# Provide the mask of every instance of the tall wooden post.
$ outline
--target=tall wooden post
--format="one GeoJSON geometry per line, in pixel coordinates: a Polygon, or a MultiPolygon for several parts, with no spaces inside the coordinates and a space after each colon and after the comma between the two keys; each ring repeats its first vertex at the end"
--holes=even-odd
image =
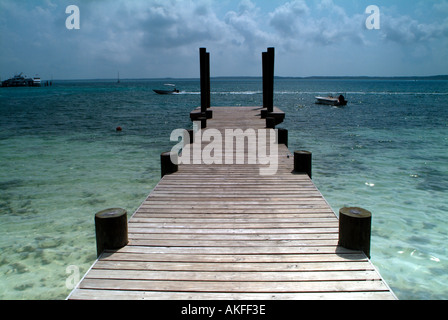
{"type": "Polygon", "coordinates": [[[206,52],[206,48],[200,48],[200,74],[201,96],[201,113],[205,114],[210,106],[210,53],[206,52]]]}
{"type": "MultiPolygon", "coordinates": [[[[208,51],[206,54],[206,101],[207,108],[210,108],[211,106],[211,102],[210,81],[210,54],[208,51]]],[[[209,109],[208,111],[210,111],[209,109]]]]}
{"type": "Polygon", "coordinates": [[[267,85],[267,65],[268,61],[267,52],[262,52],[262,76],[263,96],[263,108],[267,108],[267,100],[268,102],[267,95],[267,90],[268,92],[267,85]]]}
{"type": "Polygon", "coordinates": [[[263,108],[267,108],[267,112],[273,112],[274,80],[274,70],[275,54],[275,50],[272,46],[266,50],[268,51],[262,53],[263,85],[263,108]]]}

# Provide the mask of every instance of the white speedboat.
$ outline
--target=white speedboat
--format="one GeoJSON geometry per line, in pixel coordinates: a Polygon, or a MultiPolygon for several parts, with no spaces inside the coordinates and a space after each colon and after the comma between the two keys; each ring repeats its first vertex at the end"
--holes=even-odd
{"type": "Polygon", "coordinates": [[[316,97],[316,104],[320,104],[336,106],[343,106],[347,105],[347,99],[346,101],[343,95],[339,95],[339,97],[334,97],[330,96],[326,97],[319,97],[321,96],[316,97]]]}
{"type": "Polygon", "coordinates": [[[170,94],[179,93],[179,90],[177,90],[174,84],[164,84],[165,86],[169,86],[174,88],[169,90],[165,89],[160,90],[158,89],[153,89],[154,92],[158,94],[165,94],[163,95],[170,94]]]}

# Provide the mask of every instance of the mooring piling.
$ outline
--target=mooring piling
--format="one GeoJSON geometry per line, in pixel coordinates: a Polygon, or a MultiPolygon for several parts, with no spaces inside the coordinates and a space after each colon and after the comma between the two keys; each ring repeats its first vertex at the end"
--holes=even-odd
{"type": "Polygon", "coordinates": [[[178,171],[178,165],[177,163],[173,163],[172,159],[173,159],[177,158],[177,154],[173,154],[172,152],[163,152],[160,157],[161,167],[161,177],[163,178],[165,175],[173,173],[178,171]]]}
{"type": "Polygon", "coordinates": [[[371,212],[362,208],[354,207],[344,207],[339,210],[339,245],[345,248],[355,250],[360,250],[364,252],[370,260],[371,229],[371,224],[372,216],[371,212]]]}
{"type": "Polygon", "coordinates": [[[111,208],[109,209],[103,210],[95,214],[95,230],[96,234],[97,256],[99,257],[104,250],[114,250],[122,248],[128,244],[127,210],[119,208],[111,208]]]}
{"type": "Polygon", "coordinates": [[[306,173],[311,179],[312,177],[312,153],[308,151],[304,150],[296,150],[298,151],[294,151],[294,171],[297,173],[306,173]]]}

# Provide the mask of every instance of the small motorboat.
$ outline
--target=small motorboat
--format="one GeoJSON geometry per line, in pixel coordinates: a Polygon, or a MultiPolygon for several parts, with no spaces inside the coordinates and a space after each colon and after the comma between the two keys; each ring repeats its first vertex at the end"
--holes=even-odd
{"type": "Polygon", "coordinates": [[[343,95],[339,95],[339,97],[334,97],[330,96],[326,97],[316,97],[316,104],[320,104],[336,106],[343,106],[347,105],[347,99],[346,101],[343,95]]]}
{"type": "Polygon", "coordinates": [[[170,94],[179,93],[179,92],[178,88],[177,90],[174,84],[164,84],[165,86],[169,86],[174,88],[172,89],[161,89],[163,90],[157,89],[153,89],[153,90],[155,93],[165,95],[170,94]]]}

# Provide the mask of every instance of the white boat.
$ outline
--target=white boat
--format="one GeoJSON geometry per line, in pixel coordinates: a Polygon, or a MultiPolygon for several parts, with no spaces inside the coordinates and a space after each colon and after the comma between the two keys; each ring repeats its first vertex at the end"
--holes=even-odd
{"type": "Polygon", "coordinates": [[[40,77],[37,76],[33,78],[29,78],[23,75],[23,73],[20,73],[9,79],[1,82],[1,87],[40,87],[41,85],[41,81],[40,77]]]}
{"type": "Polygon", "coordinates": [[[37,86],[40,87],[41,85],[41,78],[39,76],[35,76],[33,79],[33,86],[37,86]]]}
{"type": "Polygon", "coordinates": [[[316,97],[316,104],[320,104],[336,106],[343,106],[347,105],[347,101],[345,99],[343,95],[339,95],[339,97],[334,97],[330,96],[326,97],[319,97],[321,96],[316,97]]]}
{"type": "Polygon", "coordinates": [[[174,84],[163,84],[166,86],[175,87],[172,89],[168,90],[164,89],[166,90],[153,89],[154,92],[158,94],[170,94],[179,93],[179,90],[177,90],[174,84]]]}

